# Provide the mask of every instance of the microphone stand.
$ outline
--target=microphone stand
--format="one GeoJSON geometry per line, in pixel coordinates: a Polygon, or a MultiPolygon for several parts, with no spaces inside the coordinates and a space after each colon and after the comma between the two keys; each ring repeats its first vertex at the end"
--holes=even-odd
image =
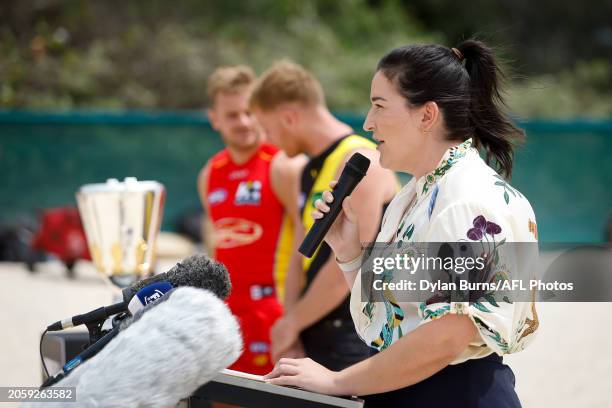
{"type": "MultiPolygon", "coordinates": [[[[90,336],[90,340],[89,344],[85,346],[83,350],[79,356],[83,356],[81,360],[76,363],[79,364],[88,359],[96,355],[100,351],[118,334],[118,330],[112,331],[117,328],[121,322],[123,320],[127,317],[127,313],[123,312],[113,317],[112,322],[113,330],[101,330],[105,319],[87,324],[90,336]],[[89,354],[84,352],[90,350],[89,354]],[[112,332],[112,335],[106,335],[112,332]]],[[[64,372],[57,375],[48,377],[39,389],[41,390],[55,384],[70,374],[70,373],[74,367],[69,362],[63,367],[64,372]]],[[[75,361],[75,359],[70,361],[75,361]]]]}
{"type": "MultiPolygon", "coordinates": [[[[102,328],[104,323],[107,319],[102,319],[96,321],[85,324],[88,330],[89,334],[89,343],[85,346],[84,350],[94,344],[111,330],[103,330],[102,328]]],[[[116,315],[112,318],[112,327],[114,328],[118,326],[120,322],[124,320],[128,316],[126,312],[123,312],[116,315]]]]}

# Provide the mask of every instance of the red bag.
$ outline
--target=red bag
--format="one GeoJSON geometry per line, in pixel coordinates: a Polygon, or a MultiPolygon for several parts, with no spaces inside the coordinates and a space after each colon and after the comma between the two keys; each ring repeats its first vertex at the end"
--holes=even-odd
{"type": "Polygon", "coordinates": [[[91,260],[88,248],[85,234],[77,207],[72,206],[62,207],[44,210],[42,214],[42,218],[41,227],[36,235],[34,236],[32,244],[34,248],[54,254],[63,261],[68,264],[72,263],[78,259],[82,259],[91,260]]]}

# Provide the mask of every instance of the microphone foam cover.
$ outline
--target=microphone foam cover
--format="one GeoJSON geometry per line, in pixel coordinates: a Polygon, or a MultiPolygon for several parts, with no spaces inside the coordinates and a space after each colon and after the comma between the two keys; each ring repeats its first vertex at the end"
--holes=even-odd
{"type": "Polygon", "coordinates": [[[175,288],[183,286],[189,286],[208,290],[224,301],[229,295],[231,291],[231,281],[227,270],[223,264],[217,262],[202,254],[197,254],[186,258],[178,263],[168,271],[137,282],[123,290],[123,295],[124,301],[129,302],[138,291],[155,282],[167,281],[175,288]]]}

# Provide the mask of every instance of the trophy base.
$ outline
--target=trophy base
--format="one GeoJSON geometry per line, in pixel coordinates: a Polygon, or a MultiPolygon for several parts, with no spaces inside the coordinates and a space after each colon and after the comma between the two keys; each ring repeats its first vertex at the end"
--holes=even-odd
{"type": "Polygon", "coordinates": [[[135,274],[125,274],[121,275],[114,275],[109,277],[109,280],[115,285],[122,289],[127,287],[131,285],[135,282],[139,280],[139,275],[135,274]]]}

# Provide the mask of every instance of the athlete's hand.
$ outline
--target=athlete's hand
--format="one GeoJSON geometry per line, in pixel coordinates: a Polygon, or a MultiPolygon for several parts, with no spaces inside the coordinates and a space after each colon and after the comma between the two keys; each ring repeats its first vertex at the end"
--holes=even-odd
{"type": "Polygon", "coordinates": [[[273,359],[275,362],[282,358],[291,358],[295,359],[300,358],[305,358],[306,356],[303,346],[300,340],[298,338],[298,340],[275,360],[273,359]]]}
{"type": "MultiPolygon", "coordinates": [[[[351,196],[345,198],[342,204],[342,210],[324,238],[333,251],[337,259],[342,262],[347,262],[356,258],[361,252],[361,244],[359,240],[359,226],[357,217],[351,205],[351,196]]],[[[331,210],[329,206],[333,201],[333,196],[331,192],[326,190],[322,193],[322,198],[315,201],[314,205],[316,209],[312,213],[312,217],[316,220],[321,218],[331,210]]],[[[338,182],[332,181],[330,184],[332,191],[338,182]]]]}
{"type": "Polygon", "coordinates": [[[271,357],[274,362],[278,361],[284,353],[286,353],[299,339],[299,331],[291,318],[287,316],[284,316],[276,320],[270,331],[271,345],[271,357]]]}

